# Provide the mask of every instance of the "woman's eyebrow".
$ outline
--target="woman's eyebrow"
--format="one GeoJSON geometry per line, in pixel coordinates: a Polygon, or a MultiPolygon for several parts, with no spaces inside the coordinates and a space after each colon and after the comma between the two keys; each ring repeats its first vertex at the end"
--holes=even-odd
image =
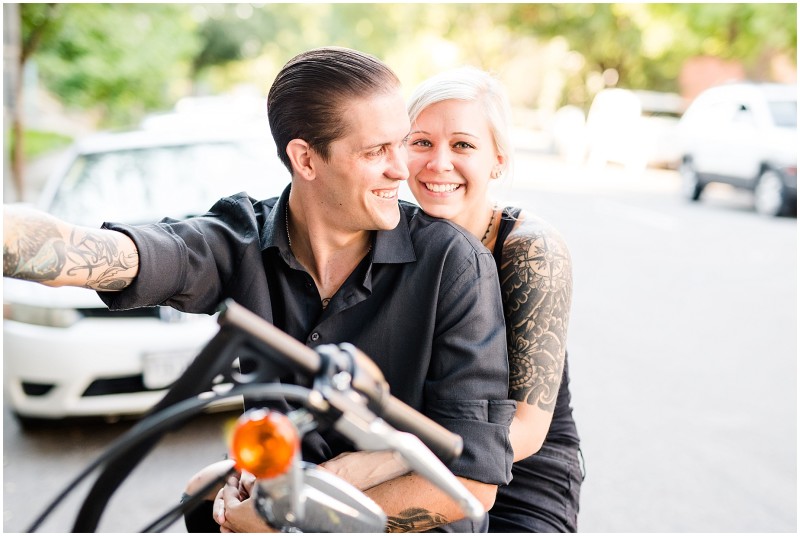
{"type": "MultiPolygon", "coordinates": [[[[468,132],[461,131],[457,131],[450,134],[453,135],[460,135],[467,136],[472,138],[479,139],[479,136],[472,134],[468,132]]],[[[414,130],[409,133],[409,136],[417,134],[421,134],[428,135],[430,134],[426,131],[422,130],[414,130]]]]}

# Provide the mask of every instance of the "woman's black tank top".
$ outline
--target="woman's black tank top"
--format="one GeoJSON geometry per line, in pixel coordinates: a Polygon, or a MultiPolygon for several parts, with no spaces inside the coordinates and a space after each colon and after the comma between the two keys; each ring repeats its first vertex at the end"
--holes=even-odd
{"type": "MultiPolygon", "coordinates": [[[[579,438],[572,413],[569,383],[568,356],[565,356],[564,369],[551,425],[545,440],[546,443],[558,443],[579,446],[579,438]]],[[[514,226],[521,212],[521,208],[507,207],[503,211],[497,237],[493,253],[499,272],[501,264],[504,243],[514,226]]]]}

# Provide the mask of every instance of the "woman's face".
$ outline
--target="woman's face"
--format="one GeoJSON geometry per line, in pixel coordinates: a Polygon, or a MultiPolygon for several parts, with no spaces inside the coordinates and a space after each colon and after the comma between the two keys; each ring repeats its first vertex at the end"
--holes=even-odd
{"type": "Polygon", "coordinates": [[[491,205],[487,191],[490,178],[495,167],[503,164],[503,158],[498,154],[489,123],[481,106],[476,101],[445,100],[425,108],[412,126],[408,142],[409,162],[409,186],[418,203],[428,214],[453,221],[470,230],[476,226],[485,226],[487,208],[491,205]]]}

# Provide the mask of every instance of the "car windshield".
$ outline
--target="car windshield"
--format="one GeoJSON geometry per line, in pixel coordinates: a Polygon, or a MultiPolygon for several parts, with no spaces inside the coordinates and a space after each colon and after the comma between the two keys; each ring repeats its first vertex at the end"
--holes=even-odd
{"type": "Polygon", "coordinates": [[[782,127],[795,128],[797,127],[797,103],[795,99],[794,101],[775,101],[769,102],[769,108],[776,126],[782,127]]]}
{"type": "Polygon", "coordinates": [[[275,175],[280,172],[274,163],[270,166],[263,142],[248,141],[201,143],[85,154],[78,157],[67,172],[48,211],[67,221],[83,225],[98,225],[107,220],[130,223],[143,223],[157,221],[166,216],[178,218],[204,213],[220,197],[244,191],[256,199],[278,195],[288,179],[288,174],[284,171],[279,180],[275,175]]]}

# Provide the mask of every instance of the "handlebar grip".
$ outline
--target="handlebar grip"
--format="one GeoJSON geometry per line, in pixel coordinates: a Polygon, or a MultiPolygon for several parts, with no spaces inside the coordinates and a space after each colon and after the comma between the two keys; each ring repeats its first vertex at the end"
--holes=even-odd
{"type": "MultiPolygon", "coordinates": [[[[232,300],[227,300],[224,310],[218,321],[222,324],[231,324],[236,326],[280,353],[298,368],[308,373],[316,374],[320,367],[321,359],[317,352],[301,343],[257,315],[232,300]]],[[[384,420],[399,430],[412,433],[418,437],[443,461],[447,463],[457,458],[463,450],[463,439],[393,396],[381,397],[377,411],[384,420]]],[[[360,366],[369,371],[373,381],[384,382],[382,375],[376,365],[364,354],[350,345],[360,366]]]]}
{"type": "Polygon", "coordinates": [[[412,433],[421,439],[444,463],[448,463],[459,457],[463,449],[463,440],[461,436],[450,431],[393,396],[389,396],[383,407],[382,416],[386,421],[399,430],[412,433]]]}

